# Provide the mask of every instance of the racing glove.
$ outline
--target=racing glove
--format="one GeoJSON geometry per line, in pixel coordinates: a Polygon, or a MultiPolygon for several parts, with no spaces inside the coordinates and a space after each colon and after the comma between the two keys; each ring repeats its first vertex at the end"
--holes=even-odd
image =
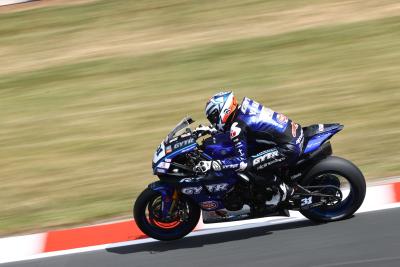
{"type": "Polygon", "coordinates": [[[214,134],[218,131],[214,128],[209,126],[199,125],[194,131],[194,132],[197,136],[197,138],[198,138],[205,135],[210,134],[214,134]]]}
{"type": "Polygon", "coordinates": [[[218,160],[216,161],[201,161],[194,167],[194,171],[197,172],[207,173],[208,172],[211,170],[216,171],[220,171],[222,170],[222,166],[220,161],[218,160]]]}

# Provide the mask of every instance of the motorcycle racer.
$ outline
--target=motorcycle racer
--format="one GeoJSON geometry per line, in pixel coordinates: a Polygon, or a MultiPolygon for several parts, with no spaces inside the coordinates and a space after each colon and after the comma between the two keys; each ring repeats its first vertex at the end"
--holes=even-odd
{"type": "Polygon", "coordinates": [[[330,139],[345,127],[339,123],[313,124],[303,128],[283,115],[265,107],[253,100],[245,97],[239,105],[232,92],[215,94],[208,102],[205,109],[207,116],[214,126],[199,126],[193,131],[191,126],[195,121],[189,116],[184,117],[168,134],[160,143],[153,155],[152,165],[153,173],[160,179],[148,185],[137,198],[133,209],[135,221],[140,230],[150,237],[165,241],[180,239],[190,233],[202,217],[204,223],[229,222],[274,216],[290,216],[289,210],[295,210],[314,222],[330,222],[350,218],[361,206],[366,194],[366,185],[364,176],[358,167],[346,159],[333,155],[330,139]],[[200,140],[203,135],[210,135],[200,140]]]}
{"type": "MultiPolygon", "coordinates": [[[[205,108],[205,112],[208,120],[218,131],[225,132],[229,131],[231,140],[233,141],[235,149],[235,156],[227,159],[210,161],[202,161],[194,168],[198,171],[206,173],[211,170],[216,171],[231,169],[238,171],[245,171],[252,170],[258,172],[275,169],[285,165],[290,165],[296,163],[302,152],[304,137],[302,127],[284,115],[276,112],[247,97],[245,97],[239,106],[233,92],[220,92],[211,97],[207,103],[205,108]],[[269,148],[260,152],[256,149],[263,145],[269,148]]],[[[283,191],[283,195],[286,196],[287,186],[279,186],[283,191]]],[[[202,125],[203,129],[198,128],[199,132],[207,130],[202,125]]]]}

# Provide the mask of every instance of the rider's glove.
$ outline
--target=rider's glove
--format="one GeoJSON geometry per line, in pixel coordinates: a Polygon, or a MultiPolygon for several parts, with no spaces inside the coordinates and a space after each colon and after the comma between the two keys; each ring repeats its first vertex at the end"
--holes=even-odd
{"type": "Polygon", "coordinates": [[[218,131],[214,128],[209,126],[199,125],[194,131],[196,134],[198,138],[207,134],[213,134],[217,132],[218,131]]]}
{"type": "Polygon", "coordinates": [[[222,166],[220,161],[218,160],[216,161],[201,161],[194,167],[194,171],[199,172],[206,173],[210,171],[211,170],[217,171],[221,171],[222,170],[222,166]]]}

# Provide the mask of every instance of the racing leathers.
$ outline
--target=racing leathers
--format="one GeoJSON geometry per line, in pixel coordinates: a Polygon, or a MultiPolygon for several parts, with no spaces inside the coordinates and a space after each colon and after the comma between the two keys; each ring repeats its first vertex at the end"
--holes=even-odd
{"type": "MultiPolygon", "coordinates": [[[[230,126],[230,136],[235,146],[235,156],[233,157],[218,161],[221,170],[233,169],[238,171],[251,170],[261,171],[267,168],[270,169],[293,164],[297,161],[302,152],[304,137],[302,127],[289,119],[284,115],[263,106],[257,102],[248,98],[244,98],[233,119],[230,126]]],[[[215,170],[219,167],[213,167],[215,170]]]]}

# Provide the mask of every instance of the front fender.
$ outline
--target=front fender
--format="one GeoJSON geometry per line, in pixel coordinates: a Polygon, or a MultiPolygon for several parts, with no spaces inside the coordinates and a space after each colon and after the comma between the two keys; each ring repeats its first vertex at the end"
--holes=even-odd
{"type": "Polygon", "coordinates": [[[148,188],[154,191],[160,192],[163,197],[172,196],[173,193],[175,188],[174,187],[174,186],[168,183],[160,181],[156,181],[148,185],[148,188]]]}

